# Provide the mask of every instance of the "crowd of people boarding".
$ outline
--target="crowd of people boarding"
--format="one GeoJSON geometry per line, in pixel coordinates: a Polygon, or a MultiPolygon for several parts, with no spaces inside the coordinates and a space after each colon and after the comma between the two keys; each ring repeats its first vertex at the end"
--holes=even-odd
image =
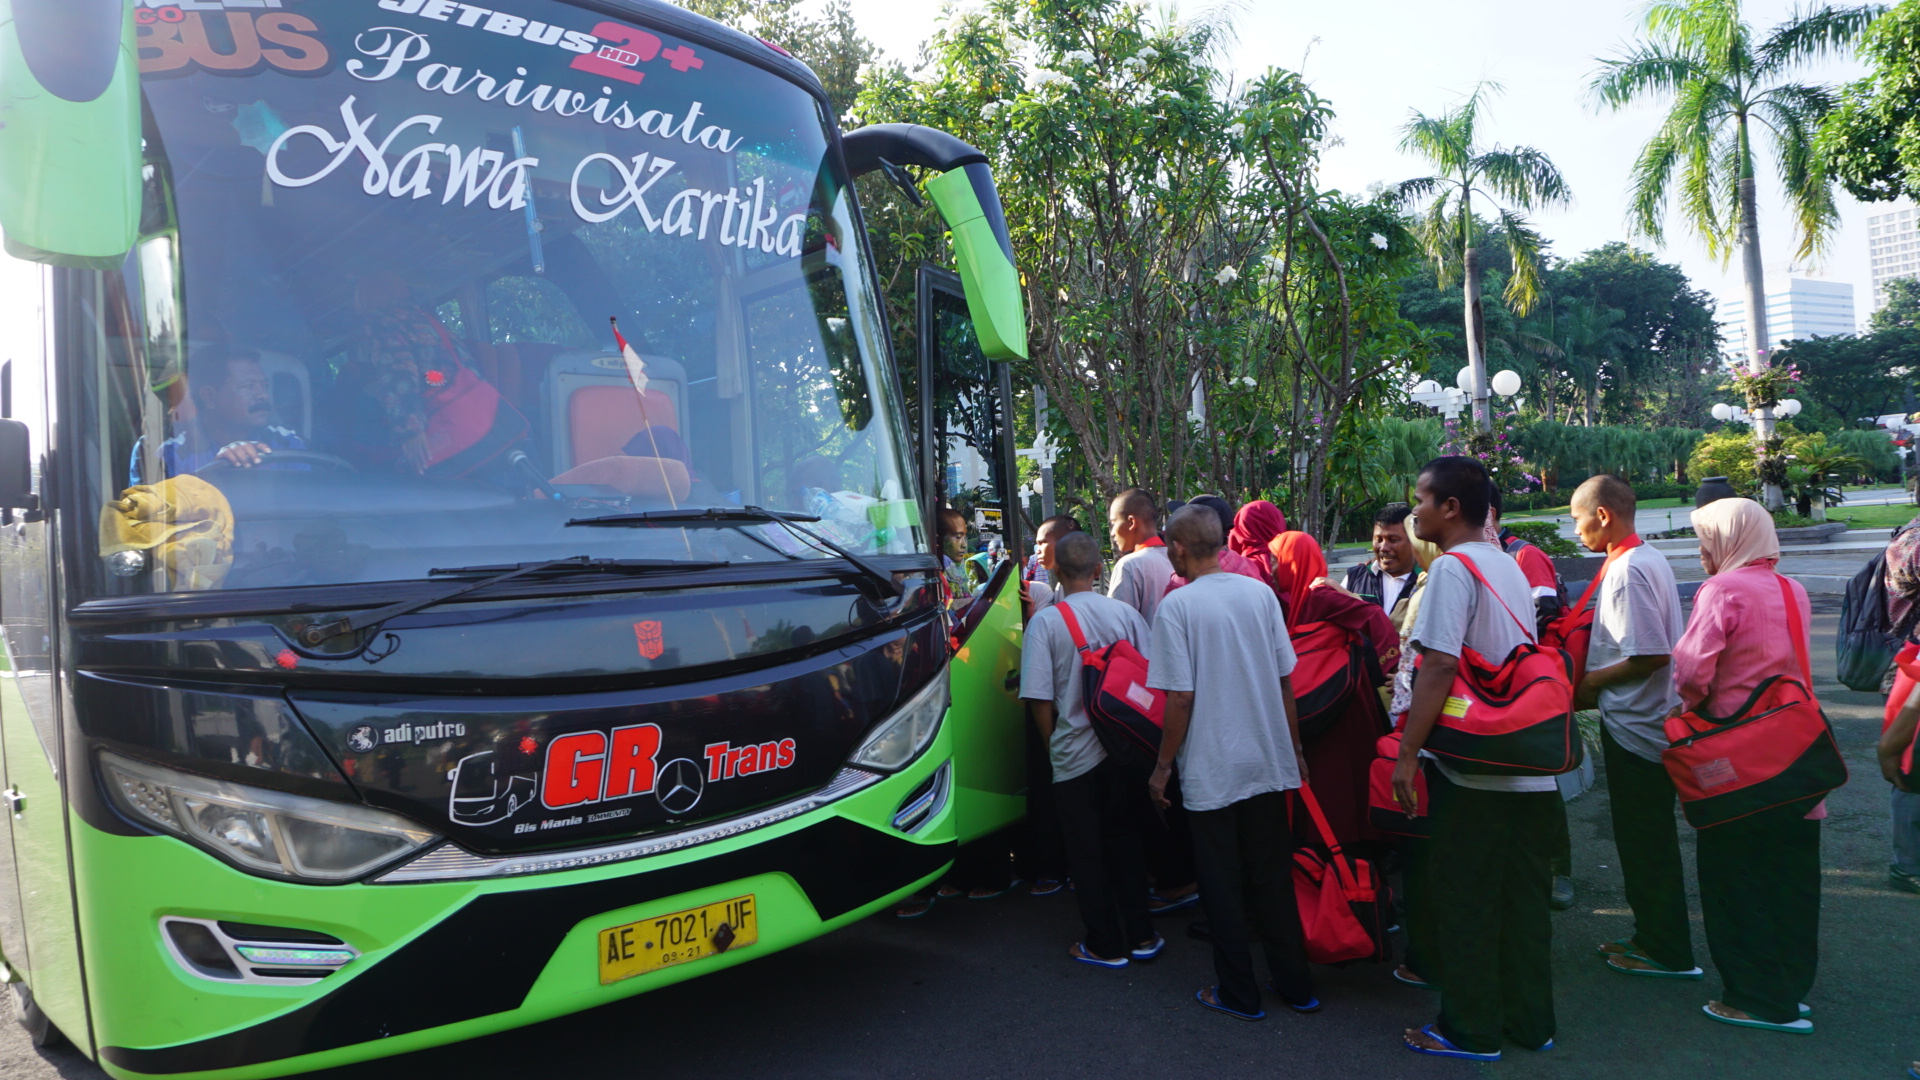
{"type": "MultiPolygon", "coordinates": [[[[1068,515],[1043,521],[1020,586],[1027,621],[1020,687],[1032,720],[1030,812],[1019,836],[961,856],[940,888],[898,909],[902,918],[925,915],[939,898],[1072,890],[1085,932],[1066,951],[1078,963],[1116,969],[1155,959],[1167,946],[1154,917],[1197,905],[1188,935],[1211,942],[1216,980],[1194,994],[1200,1006],[1246,1021],[1264,1019],[1269,994],[1295,1013],[1321,1010],[1295,893],[1296,853],[1304,843],[1390,869],[1403,945],[1390,977],[1437,994],[1438,1010],[1402,1032],[1403,1046],[1416,1053],[1491,1062],[1509,1048],[1550,1051],[1556,1034],[1549,913],[1573,902],[1564,784],[1556,775],[1490,774],[1429,750],[1437,728],[1466,707],[1454,689],[1463,668],[1490,670],[1570,627],[1571,709],[1598,710],[1605,783],[1633,926],[1618,939],[1596,943],[1593,962],[1630,979],[1704,980],[1690,915],[1676,810],[1683,798],[1665,754],[1673,717],[1733,717],[1783,672],[1802,675],[1809,698],[1809,602],[1803,586],[1776,572],[1780,551],[1771,515],[1755,501],[1725,497],[1692,512],[1706,580],[1686,618],[1673,570],[1636,532],[1634,489],[1614,476],[1593,476],[1575,491],[1570,510],[1593,580],[1571,601],[1551,558],[1500,527],[1500,493],[1478,460],[1442,456],[1421,469],[1411,503],[1383,507],[1373,525],[1372,558],[1333,581],[1323,550],[1267,500],[1236,506],[1212,494],[1165,506],[1139,488],[1113,498],[1106,523],[1117,558],[1108,568],[1097,540],[1068,515]],[[1126,692],[1163,708],[1157,754],[1123,754],[1090,718],[1088,664],[1120,647],[1146,664],[1145,683],[1126,692]],[[1328,640],[1352,642],[1357,681],[1332,704],[1295,681],[1303,656],[1328,640]]],[[[1703,944],[1724,990],[1701,1007],[1711,1021],[1770,1032],[1811,1033],[1824,792],[1789,797],[1696,831],[1703,944]]],[[[1894,867],[1920,887],[1920,795],[1909,794],[1900,754],[1920,724],[1920,682],[1896,687],[1882,753],[1909,836],[1894,867]]],[[[1920,599],[1920,529],[1908,541],[1914,598],[1920,599]]],[[[1919,646],[1902,654],[1902,669],[1920,678],[1919,646]]]]}

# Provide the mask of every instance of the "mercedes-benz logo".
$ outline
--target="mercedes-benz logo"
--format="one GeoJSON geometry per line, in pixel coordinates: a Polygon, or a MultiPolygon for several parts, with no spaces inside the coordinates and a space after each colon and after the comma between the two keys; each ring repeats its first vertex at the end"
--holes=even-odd
{"type": "Polygon", "coordinates": [[[703,769],[692,760],[683,758],[674,760],[663,767],[654,789],[657,800],[663,809],[674,816],[683,815],[694,808],[702,796],[705,783],[703,769]]]}

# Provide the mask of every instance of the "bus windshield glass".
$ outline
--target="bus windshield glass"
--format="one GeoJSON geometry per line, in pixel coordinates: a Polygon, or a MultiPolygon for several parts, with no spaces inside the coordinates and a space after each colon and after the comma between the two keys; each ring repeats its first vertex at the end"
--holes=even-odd
{"type": "Polygon", "coordinates": [[[143,0],[136,13],[145,126],[145,199],[139,241],[123,265],[67,275],[64,395],[82,438],[71,451],[93,596],[423,579],[435,568],[505,566],[563,557],[744,562],[916,553],[926,550],[877,303],[823,106],[801,86],[703,43],[552,0],[373,0],[174,6],[143,0]],[[809,531],[739,521],[720,527],[568,528],[573,518],[752,506],[819,517],[809,531]]]}

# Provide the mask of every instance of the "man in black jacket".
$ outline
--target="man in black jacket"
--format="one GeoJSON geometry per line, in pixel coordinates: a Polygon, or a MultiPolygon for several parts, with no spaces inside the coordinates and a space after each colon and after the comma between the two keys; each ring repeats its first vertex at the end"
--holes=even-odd
{"type": "Polygon", "coordinates": [[[1349,591],[1381,607],[1391,615],[1398,602],[1409,595],[1420,578],[1406,524],[1411,509],[1407,503],[1397,502],[1388,505],[1375,515],[1372,533],[1373,560],[1348,570],[1344,584],[1349,591]]]}

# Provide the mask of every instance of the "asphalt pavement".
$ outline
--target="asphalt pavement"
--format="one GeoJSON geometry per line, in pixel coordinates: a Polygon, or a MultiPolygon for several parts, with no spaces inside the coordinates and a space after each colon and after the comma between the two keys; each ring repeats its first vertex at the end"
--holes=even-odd
{"type": "MultiPolygon", "coordinates": [[[[1873,760],[1882,699],[1831,683],[1838,597],[1815,597],[1816,687],[1849,758],[1854,780],[1832,797],[1823,839],[1824,881],[1820,978],[1809,998],[1817,1030],[1811,1037],[1751,1031],[1711,1023],[1699,1011],[1721,986],[1711,967],[1704,984],[1637,979],[1607,972],[1593,949],[1631,930],[1611,837],[1605,781],[1570,805],[1578,903],[1553,919],[1558,1048],[1542,1054],[1509,1048],[1503,1061],[1487,1066],[1415,1056],[1399,1047],[1400,1030],[1434,1019],[1436,997],[1392,982],[1384,965],[1315,969],[1323,1012],[1298,1016],[1270,1001],[1268,1021],[1250,1024],[1203,1010],[1191,995],[1212,981],[1209,948],[1184,936],[1185,914],[1163,919],[1171,946],[1158,962],[1110,972],[1073,963],[1065,955],[1079,928],[1070,894],[945,902],[917,922],[880,916],[768,958],[578,1015],[470,1042],[320,1074],[330,1080],[620,1078],[766,1077],[867,1078],[1155,1077],[1504,1078],[1700,1080],[1707,1078],[1899,1078],[1920,1052],[1912,983],[1920,896],[1888,888],[1888,791],[1873,760]]],[[[16,1025],[0,1024],[0,1076],[12,1080],[78,1080],[103,1074],[73,1053],[37,1053],[16,1025]]],[[[1689,869],[1693,837],[1682,828],[1689,869]]]]}

